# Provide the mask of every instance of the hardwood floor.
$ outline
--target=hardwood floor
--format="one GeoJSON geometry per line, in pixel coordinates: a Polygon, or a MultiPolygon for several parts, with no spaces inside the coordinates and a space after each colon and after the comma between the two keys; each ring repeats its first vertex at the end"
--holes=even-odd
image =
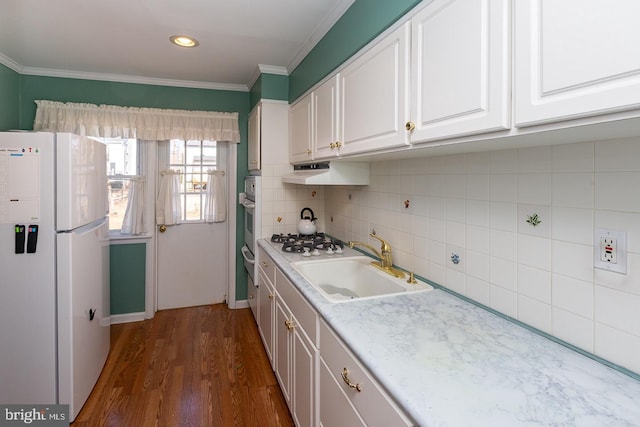
{"type": "Polygon", "coordinates": [[[292,426],[293,422],[265,353],[250,309],[230,310],[223,304],[159,311],[153,320],[111,326],[111,351],[97,384],[72,426],[77,427],[116,426],[120,427],[157,426],[292,426]]]}

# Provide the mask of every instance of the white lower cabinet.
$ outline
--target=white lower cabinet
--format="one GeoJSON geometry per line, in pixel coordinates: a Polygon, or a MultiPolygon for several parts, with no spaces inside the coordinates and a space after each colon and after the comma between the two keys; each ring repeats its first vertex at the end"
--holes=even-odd
{"type": "Polygon", "coordinates": [[[280,271],[276,270],[275,332],[275,373],[295,424],[300,427],[317,425],[317,398],[316,385],[318,356],[317,341],[317,316],[315,310],[309,305],[286,277],[280,271]]]}
{"type": "Polygon", "coordinates": [[[374,427],[401,426],[410,426],[414,425],[408,417],[404,414],[351,353],[325,322],[320,322],[321,367],[320,372],[320,422],[323,427],[346,427],[366,425],[374,427]],[[342,412],[338,418],[332,405],[337,403],[344,412],[344,418],[342,412]]]}
{"type": "Polygon", "coordinates": [[[259,285],[257,295],[258,315],[257,320],[259,332],[269,360],[273,367],[274,318],[275,308],[275,292],[272,284],[267,278],[266,274],[259,268],[259,285]]]}
{"type": "Polygon", "coordinates": [[[259,250],[260,266],[259,312],[258,325],[267,353],[271,355],[275,374],[296,426],[303,427],[407,426],[414,425],[324,321],[320,320],[317,312],[261,248],[259,250]]]}

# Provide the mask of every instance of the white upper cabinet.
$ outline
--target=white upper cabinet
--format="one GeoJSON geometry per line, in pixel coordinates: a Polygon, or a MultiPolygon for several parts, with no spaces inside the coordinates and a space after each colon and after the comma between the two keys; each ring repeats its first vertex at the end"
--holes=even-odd
{"type": "Polygon", "coordinates": [[[436,0],[412,18],[412,71],[411,122],[415,127],[411,135],[411,143],[422,142],[505,129],[510,128],[510,13],[508,0],[436,0]]]}
{"type": "Polygon", "coordinates": [[[339,155],[339,149],[341,145],[338,135],[339,111],[338,106],[339,82],[340,74],[338,74],[317,88],[314,92],[315,97],[314,104],[315,129],[314,147],[314,158],[319,159],[335,157],[339,155]]]}
{"type": "Polygon", "coordinates": [[[261,151],[261,106],[257,105],[249,115],[248,120],[248,170],[261,170],[261,163],[260,159],[261,151]]]}
{"type": "Polygon", "coordinates": [[[637,53],[640,45],[640,26],[637,21],[640,16],[640,2],[636,0],[622,0],[611,2],[600,0],[564,1],[518,0],[514,2],[515,60],[515,126],[524,126],[640,108],[640,57],[637,53]]]}
{"type": "Polygon", "coordinates": [[[339,75],[339,114],[340,118],[338,140],[342,144],[340,154],[349,154],[407,145],[408,139],[404,126],[408,114],[410,46],[410,22],[384,38],[342,70],[339,75]]]}
{"type": "Polygon", "coordinates": [[[312,160],[312,139],[313,129],[312,110],[314,94],[310,93],[291,106],[289,112],[289,159],[291,163],[298,163],[312,160]]]}

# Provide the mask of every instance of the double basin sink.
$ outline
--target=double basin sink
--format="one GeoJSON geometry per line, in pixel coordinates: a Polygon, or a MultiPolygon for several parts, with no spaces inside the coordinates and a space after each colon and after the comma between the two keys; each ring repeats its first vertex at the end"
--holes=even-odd
{"type": "Polygon", "coordinates": [[[414,283],[409,283],[406,278],[397,278],[371,265],[371,258],[364,256],[354,256],[341,258],[298,261],[291,262],[291,266],[300,274],[329,301],[337,303],[407,293],[433,290],[433,286],[418,280],[414,283]]]}

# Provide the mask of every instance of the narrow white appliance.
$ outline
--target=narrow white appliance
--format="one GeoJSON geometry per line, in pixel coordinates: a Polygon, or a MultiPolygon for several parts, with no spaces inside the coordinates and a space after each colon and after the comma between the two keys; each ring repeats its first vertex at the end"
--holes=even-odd
{"type": "Polygon", "coordinates": [[[92,390],[103,368],[109,349],[110,340],[108,207],[106,169],[106,150],[104,144],[72,134],[37,132],[0,132],[0,404],[70,404],[70,422],[74,419],[92,390]]]}
{"type": "Polygon", "coordinates": [[[240,196],[241,203],[244,207],[244,244],[241,251],[244,261],[244,265],[248,274],[247,283],[247,299],[255,319],[258,315],[257,297],[258,283],[256,276],[256,242],[261,236],[261,177],[252,175],[245,178],[244,185],[244,192],[240,196]]]}

